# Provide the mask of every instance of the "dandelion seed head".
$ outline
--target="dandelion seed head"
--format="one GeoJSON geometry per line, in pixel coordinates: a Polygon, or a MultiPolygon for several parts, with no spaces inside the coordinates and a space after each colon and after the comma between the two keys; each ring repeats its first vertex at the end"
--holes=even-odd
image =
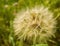
{"type": "Polygon", "coordinates": [[[43,6],[41,7],[36,7],[29,9],[25,10],[22,12],[17,13],[17,14],[13,22],[14,31],[16,36],[18,36],[18,39],[29,40],[30,41],[31,40],[32,42],[35,37],[35,41],[38,42],[38,41],[41,42],[43,41],[46,42],[46,40],[53,36],[54,36],[55,30],[56,29],[54,29],[56,25],[56,21],[54,20],[53,19],[53,13],[48,10],[48,8],[46,8],[43,6]],[[37,41],[37,39],[38,39],[38,40],[37,41]]]}

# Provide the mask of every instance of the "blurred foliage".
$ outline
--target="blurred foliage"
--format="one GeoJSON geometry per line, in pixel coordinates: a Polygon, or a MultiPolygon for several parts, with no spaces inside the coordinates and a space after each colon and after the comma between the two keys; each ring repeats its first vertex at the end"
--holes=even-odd
{"type": "MultiPolygon", "coordinates": [[[[12,27],[13,23],[12,25],[14,17],[16,13],[17,12],[22,9],[25,8],[29,7],[30,8],[37,4],[39,5],[43,5],[50,8],[50,10],[52,10],[53,11],[55,16],[56,16],[57,22],[57,31],[55,35],[56,35],[56,38],[53,39],[56,43],[51,42],[53,43],[47,43],[51,45],[49,46],[60,46],[60,0],[0,0],[0,46],[25,46],[21,44],[24,44],[20,41],[15,39],[17,38],[15,36],[14,38],[13,25],[12,27]]],[[[27,44],[26,46],[28,46],[27,44]]]]}
{"type": "MultiPolygon", "coordinates": [[[[48,44],[36,44],[36,46],[48,46],[48,44]]],[[[34,46],[33,44],[32,46],[34,46]]]]}

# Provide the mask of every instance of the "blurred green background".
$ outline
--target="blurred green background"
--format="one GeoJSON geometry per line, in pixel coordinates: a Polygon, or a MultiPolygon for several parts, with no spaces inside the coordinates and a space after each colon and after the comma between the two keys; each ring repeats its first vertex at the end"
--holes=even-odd
{"type": "Polygon", "coordinates": [[[43,5],[50,8],[51,11],[53,11],[55,16],[56,16],[57,24],[57,30],[56,31],[58,32],[55,33],[56,37],[51,39],[55,42],[48,42],[47,44],[50,46],[60,46],[60,0],[0,0],[0,46],[30,46],[28,44],[24,44],[26,43],[15,39],[17,38],[14,36],[13,24],[13,20],[15,16],[15,14],[21,10],[22,9],[29,7],[29,8],[35,6],[35,4],[39,5],[43,5]]]}

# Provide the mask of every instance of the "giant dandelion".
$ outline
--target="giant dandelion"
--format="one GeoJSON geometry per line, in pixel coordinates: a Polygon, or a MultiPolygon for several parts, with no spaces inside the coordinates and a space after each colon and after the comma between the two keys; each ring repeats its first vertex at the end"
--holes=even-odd
{"type": "Polygon", "coordinates": [[[32,8],[27,8],[24,10],[22,10],[16,14],[15,19],[14,17],[13,25],[15,36],[17,36],[17,39],[21,39],[28,42],[37,43],[46,43],[53,35],[54,37],[54,33],[57,31],[55,30],[56,24],[56,20],[54,20],[54,17],[52,12],[50,11],[49,10],[47,7],[41,6],[36,6],[32,8]]]}

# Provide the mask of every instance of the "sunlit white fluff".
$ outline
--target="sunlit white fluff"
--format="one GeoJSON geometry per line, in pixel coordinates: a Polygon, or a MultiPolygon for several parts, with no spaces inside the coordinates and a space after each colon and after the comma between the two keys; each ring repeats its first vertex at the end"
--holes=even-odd
{"type": "Polygon", "coordinates": [[[49,9],[43,6],[36,6],[34,7],[29,9],[28,7],[26,10],[23,10],[18,13],[17,14],[13,22],[13,25],[15,34],[18,38],[19,39],[28,40],[29,41],[41,43],[41,42],[45,42],[50,38],[53,36],[54,36],[56,23],[56,20],[53,20],[53,13],[48,10],[49,9]]]}

